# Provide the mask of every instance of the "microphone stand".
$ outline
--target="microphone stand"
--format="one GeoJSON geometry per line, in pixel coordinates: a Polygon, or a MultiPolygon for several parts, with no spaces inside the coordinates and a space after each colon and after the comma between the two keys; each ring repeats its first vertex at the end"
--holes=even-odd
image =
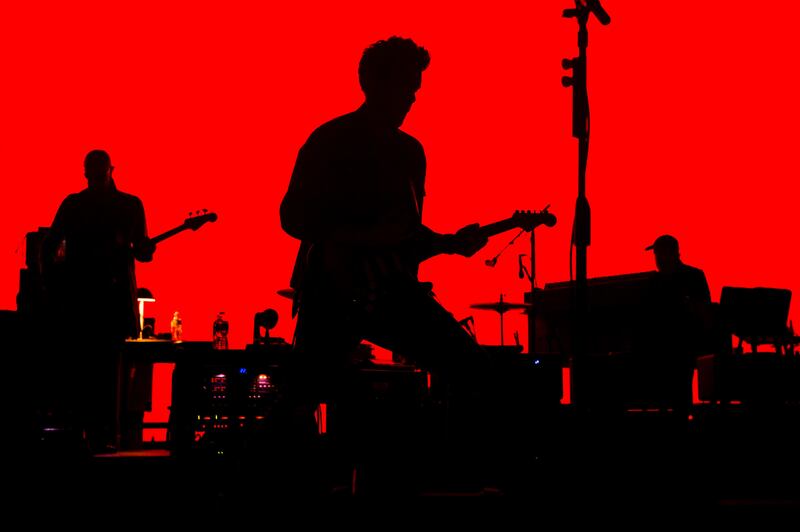
{"type": "MultiPolygon", "coordinates": [[[[578,188],[573,225],[572,244],[575,248],[574,322],[573,347],[571,366],[571,392],[573,403],[579,406],[583,403],[581,380],[583,371],[582,362],[587,348],[586,329],[588,313],[587,292],[587,250],[591,240],[590,206],[586,194],[586,172],[589,145],[590,119],[586,73],[588,37],[587,23],[592,9],[592,1],[575,0],[575,8],[563,10],[563,18],[575,18],[578,23],[578,56],[570,59],[565,59],[561,62],[564,70],[572,70],[572,76],[562,76],[562,86],[572,88],[572,136],[578,139],[578,188]]],[[[611,19],[600,21],[606,25],[611,19]]]]}
{"type": "Polygon", "coordinates": [[[524,294],[525,303],[529,304],[526,310],[528,321],[528,353],[532,355],[536,350],[536,294],[539,289],[536,286],[536,250],[535,229],[530,232],[530,268],[526,269],[520,262],[520,274],[525,275],[530,283],[530,291],[524,294]]]}

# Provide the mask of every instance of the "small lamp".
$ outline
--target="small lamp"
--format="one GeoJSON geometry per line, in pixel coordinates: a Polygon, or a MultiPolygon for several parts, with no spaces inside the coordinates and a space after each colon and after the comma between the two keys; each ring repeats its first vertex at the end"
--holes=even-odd
{"type": "Polygon", "coordinates": [[[137,297],[139,313],[139,340],[143,339],[144,319],[144,302],[154,302],[156,301],[152,293],[149,289],[145,288],[137,288],[137,297]]]}

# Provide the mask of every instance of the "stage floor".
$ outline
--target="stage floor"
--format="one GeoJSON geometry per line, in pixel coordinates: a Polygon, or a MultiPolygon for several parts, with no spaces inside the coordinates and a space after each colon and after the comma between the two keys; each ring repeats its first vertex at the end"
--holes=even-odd
{"type": "Polygon", "coordinates": [[[14,460],[17,473],[15,496],[21,505],[42,504],[86,511],[133,508],[156,512],[199,511],[217,515],[256,504],[262,509],[280,508],[283,500],[355,499],[387,502],[406,499],[437,501],[444,498],[501,499],[532,510],[587,509],[621,512],[647,508],[670,512],[702,511],[731,517],[744,512],[776,516],[786,511],[800,511],[799,411],[793,407],[767,411],[706,405],[697,408],[686,430],[677,428],[667,412],[632,411],[623,415],[585,414],[563,405],[554,416],[515,432],[516,440],[470,442],[434,437],[422,441],[384,431],[377,436],[366,433],[366,441],[337,441],[329,434],[310,441],[282,438],[277,442],[256,438],[178,454],[166,448],[151,448],[88,456],[45,447],[24,449],[14,460]]]}

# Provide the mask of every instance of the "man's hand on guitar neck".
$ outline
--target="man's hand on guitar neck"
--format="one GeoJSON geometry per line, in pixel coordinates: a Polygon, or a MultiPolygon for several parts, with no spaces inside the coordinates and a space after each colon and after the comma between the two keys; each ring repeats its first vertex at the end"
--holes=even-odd
{"type": "Polygon", "coordinates": [[[463,227],[453,234],[442,235],[442,248],[444,253],[462,255],[466,257],[470,257],[476,253],[486,245],[489,238],[480,232],[480,226],[477,222],[463,227]]]}
{"type": "Polygon", "coordinates": [[[135,244],[133,250],[134,255],[135,259],[141,262],[148,262],[152,261],[154,253],[156,249],[156,245],[151,239],[147,238],[139,243],[135,244]]]}

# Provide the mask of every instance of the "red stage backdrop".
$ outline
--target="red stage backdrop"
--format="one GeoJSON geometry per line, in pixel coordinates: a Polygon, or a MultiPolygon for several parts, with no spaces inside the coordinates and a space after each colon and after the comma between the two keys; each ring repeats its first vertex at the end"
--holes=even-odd
{"type": "MultiPolygon", "coordinates": [[[[4,178],[0,232],[0,308],[14,309],[26,233],[50,224],[62,197],[85,186],[81,163],[86,151],[99,147],[111,153],[118,187],[143,198],[151,235],[180,224],[189,212],[205,208],[219,213],[218,222],[163,242],[153,263],[138,266],[139,283],[156,294],[145,313],[156,318],[157,332],[167,331],[173,311],[182,312],[186,340],[210,340],[216,312],[225,311],[230,321],[231,347],[242,348],[251,340],[254,313],[272,307],[281,315],[273,335],[291,339],[290,301],[275,293],[286,287],[298,243],[280,230],[278,210],[298,149],[313,128],[361,103],[356,67],[364,46],[393,34],[410,37],[431,51],[432,62],[404,129],[423,141],[429,162],[425,220],[434,230],[450,231],[470,222],[488,223],[508,216],[516,209],[539,209],[549,204],[559,220],[555,227],[536,229],[538,285],[569,279],[571,222],[577,189],[577,144],[570,134],[571,91],[560,86],[561,59],[577,54],[577,23],[560,15],[570,1],[456,2],[226,2],[145,2],[5,3],[0,10],[0,38],[3,106],[0,157],[4,178]]],[[[586,191],[592,208],[592,241],[587,254],[590,278],[654,269],[652,254],[643,248],[661,233],[678,236],[685,261],[705,269],[716,301],[723,285],[799,288],[796,258],[797,201],[796,130],[799,119],[796,25],[800,4],[784,0],[762,5],[691,2],[629,2],[606,0],[610,26],[589,20],[589,88],[593,121],[586,191]]],[[[478,337],[485,344],[499,344],[499,316],[469,306],[500,298],[519,303],[531,285],[517,276],[517,255],[528,252],[528,237],[521,237],[491,269],[484,265],[515,233],[504,233],[473,258],[442,256],[425,263],[422,273],[456,317],[474,316],[478,337]]],[[[506,343],[512,342],[514,331],[527,346],[527,329],[522,313],[506,314],[506,343]]]]}

